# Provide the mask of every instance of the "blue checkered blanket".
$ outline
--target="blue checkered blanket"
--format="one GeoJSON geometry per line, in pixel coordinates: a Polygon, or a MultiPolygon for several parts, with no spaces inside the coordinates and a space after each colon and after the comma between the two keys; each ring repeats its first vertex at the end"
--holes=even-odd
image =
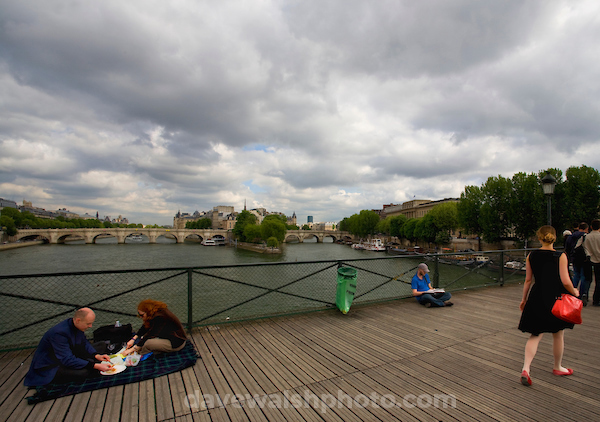
{"type": "Polygon", "coordinates": [[[153,354],[143,361],[134,367],[129,367],[123,372],[110,376],[101,376],[88,379],[82,383],[50,384],[43,386],[35,387],[36,393],[32,396],[26,398],[29,404],[33,404],[47,400],[55,399],[63,396],[142,381],[148,379],[154,378],[180,371],[195,364],[198,355],[191,341],[188,340],[183,349],[177,352],[161,354],[153,354]]]}

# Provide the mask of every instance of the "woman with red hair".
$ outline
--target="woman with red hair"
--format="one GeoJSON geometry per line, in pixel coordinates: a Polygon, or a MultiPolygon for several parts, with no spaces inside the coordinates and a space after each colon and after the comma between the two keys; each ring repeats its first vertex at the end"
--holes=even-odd
{"type": "Polygon", "coordinates": [[[143,325],[134,336],[127,344],[127,349],[126,354],[136,351],[142,355],[151,352],[174,352],[183,349],[187,338],[183,327],[179,319],[170,311],[165,303],[158,301],[147,299],[139,303],[137,309],[138,315],[143,321],[143,325]],[[136,341],[139,337],[139,340],[135,346],[136,341]]]}

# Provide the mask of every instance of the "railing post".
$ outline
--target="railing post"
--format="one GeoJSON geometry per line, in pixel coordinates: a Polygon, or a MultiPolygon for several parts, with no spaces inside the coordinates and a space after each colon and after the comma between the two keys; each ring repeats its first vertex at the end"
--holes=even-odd
{"type": "Polygon", "coordinates": [[[190,333],[192,329],[193,319],[193,297],[192,286],[193,272],[191,268],[188,268],[188,292],[187,296],[188,304],[188,320],[187,322],[188,330],[190,333]]]}
{"type": "Polygon", "coordinates": [[[500,274],[499,276],[500,286],[503,286],[504,284],[504,251],[501,251],[500,254],[500,274]]]}
{"type": "Polygon", "coordinates": [[[434,259],[434,272],[433,288],[438,288],[439,286],[439,255],[437,254],[435,254],[434,259]]]}

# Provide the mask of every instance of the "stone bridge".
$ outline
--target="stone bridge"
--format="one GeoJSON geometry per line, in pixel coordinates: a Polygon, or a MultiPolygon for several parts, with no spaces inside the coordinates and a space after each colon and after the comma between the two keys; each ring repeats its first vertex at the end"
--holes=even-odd
{"type": "MultiPolygon", "coordinates": [[[[86,244],[94,244],[98,238],[115,237],[120,245],[125,243],[126,238],[135,235],[142,235],[147,237],[150,243],[156,243],[156,239],[161,236],[168,238],[175,239],[177,243],[182,243],[188,238],[198,240],[202,240],[210,238],[222,238],[227,241],[233,237],[231,231],[215,229],[175,229],[153,228],[80,228],[78,229],[19,229],[16,236],[11,237],[11,241],[39,239],[51,244],[63,243],[70,238],[83,238],[86,244]]],[[[318,243],[322,243],[325,237],[330,237],[334,240],[350,240],[353,236],[348,232],[330,231],[291,230],[286,232],[284,242],[295,241],[302,243],[306,239],[316,237],[318,243]]]]}
{"type": "Polygon", "coordinates": [[[86,244],[90,244],[95,243],[97,238],[115,237],[119,244],[125,243],[125,239],[134,235],[142,235],[147,237],[150,243],[156,243],[156,239],[161,236],[168,238],[175,239],[177,243],[183,243],[186,238],[201,240],[221,237],[226,240],[230,237],[231,233],[225,230],[205,229],[175,229],[153,228],[80,228],[78,229],[19,229],[17,235],[13,237],[16,240],[37,238],[51,244],[63,243],[70,237],[83,238],[86,244]]]}
{"type": "Polygon", "coordinates": [[[309,239],[315,237],[317,238],[317,243],[322,243],[324,238],[328,237],[332,238],[334,242],[338,240],[353,240],[353,235],[346,231],[324,231],[302,230],[287,230],[284,240],[284,243],[297,240],[301,243],[303,243],[305,239],[309,239]]]}

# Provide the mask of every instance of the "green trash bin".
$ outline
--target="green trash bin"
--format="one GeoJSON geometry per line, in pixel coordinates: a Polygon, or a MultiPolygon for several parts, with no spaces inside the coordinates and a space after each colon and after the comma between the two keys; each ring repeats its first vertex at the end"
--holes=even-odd
{"type": "Polygon", "coordinates": [[[340,267],[337,271],[337,280],[336,303],[339,310],[344,314],[348,312],[353,301],[356,290],[357,270],[349,267],[340,267]]]}

